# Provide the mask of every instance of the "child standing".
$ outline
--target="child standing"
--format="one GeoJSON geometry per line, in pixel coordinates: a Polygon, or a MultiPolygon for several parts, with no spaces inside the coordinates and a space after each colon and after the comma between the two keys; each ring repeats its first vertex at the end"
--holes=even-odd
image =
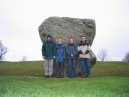
{"type": "Polygon", "coordinates": [[[76,75],[76,61],[78,50],[77,51],[77,46],[76,46],[73,38],[71,37],[69,40],[69,44],[67,45],[66,50],[68,61],[68,77],[75,77],[76,75]]]}
{"type": "Polygon", "coordinates": [[[62,40],[60,37],[57,41],[56,48],[56,56],[55,54],[56,62],[57,69],[56,72],[56,77],[61,78],[65,77],[64,76],[64,67],[65,53],[65,47],[63,43],[62,44],[62,40]]]}

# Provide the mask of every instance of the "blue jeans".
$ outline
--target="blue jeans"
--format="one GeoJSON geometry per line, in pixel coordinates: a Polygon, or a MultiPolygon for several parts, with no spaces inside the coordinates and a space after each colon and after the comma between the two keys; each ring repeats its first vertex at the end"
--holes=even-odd
{"type": "Polygon", "coordinates": [[[81,63],[82,76],[89,76],[90,74],[90,59],[86,58],[82,58],[80,59],[81,63]]]}
{"type": "Polygon", "coordinates": [[[75,77],[76,75],[76,59],[68,59],[68,76],[71,77],[75,77]]]}

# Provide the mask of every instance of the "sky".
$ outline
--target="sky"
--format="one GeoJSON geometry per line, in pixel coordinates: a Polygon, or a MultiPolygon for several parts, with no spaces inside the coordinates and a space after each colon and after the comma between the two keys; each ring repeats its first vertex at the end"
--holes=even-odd
{"type": "Polygon", "coordinates": [[[8,52],[5,56],[6,61],[21,61],[25,55],[28,61],[33,60],[41,60],[42,56],[41,51],[42,43],[39,36],[38,28],[43,21],[49,17],[53,16],[64,17],[80,18],[89,19],[94,19],[96,23],[96,34],[92,47],[93,52],[97,55],[98,54],[100,49],[106,49],[108,53],[107,60],[112,61],[121,61],[124,57],[127,52],[129,52],[129,37],[129,1],[127,0],[0,0],[0,39],[4,45],[8,48],[8,52]]]}

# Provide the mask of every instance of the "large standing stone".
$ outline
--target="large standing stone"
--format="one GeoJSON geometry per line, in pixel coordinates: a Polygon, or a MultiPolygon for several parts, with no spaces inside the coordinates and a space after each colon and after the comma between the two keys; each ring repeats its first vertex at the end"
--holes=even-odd
{"type": "Polygon", "coordinates": [[[56,17],[51,17],[47,19],[39,26],[39,32],[42,42],[46,40],[46,37],[48,33],[52,35],[53,35],[53,39],[56,40],[56,38],[60,38],[59,37],[63,38],[64,42],[66,43],[68,42],[68,38],[70,37],[74,37],[74,38],[78,43],[80,40],[80,36],[85,35],[87,35],[89,37],[90,43],[91,44],[92,44],[95,34],[95,21],[91,19],[78,19],[74,18],[62,17],[64,18],[56,17]]]}
{"type": "MultiPolygon", "coordinates": [[[[96,30],[95,21],[92,19],[79,19],[75,18],[61,17],[63,18],[59,17],[50,17],[44,21],[39,27],[38,29],[39,31],[40,37],[43,43],[46,39],[47,34],[51,34],[53,38],[53,40],[57,41],[56,40],[57,38],[61,38],[63,39],[65,44],[68,43],[68,39],[71,37],[73,37],[76,41],[77,44],[80,40],[80,38],[83,34],[84,35],[88,37],[88,42],[89,42],[91,46],[92,44],[95,36],[96,30]]],[[[91,52],[91,56],[92,62],[91,60],[92,65],[94,65],[96,61],[96,58],[93,52],[91,52]]]]}

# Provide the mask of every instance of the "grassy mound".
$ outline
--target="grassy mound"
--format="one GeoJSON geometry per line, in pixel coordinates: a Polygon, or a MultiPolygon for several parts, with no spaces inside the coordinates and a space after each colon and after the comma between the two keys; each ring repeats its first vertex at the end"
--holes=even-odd
{"type": "Polygon", "coordinates": [[[81,79],[80,77],[74,78],[68,78],[66,77],[61,79],[55,78],[46,78],[42,77],[43,75],[43,63],[42,61],[39,61],[35,62],[1,62],[0,65],[0,97],[129,97],[129,63],[123,62],[97,62],[97,64],[91,69],[92,73],[90,78],[81,79]]]}
{"type": "MultiPolygon", "coordinates": [[[[41,61],[32,61],[30,62],[1,62],[0,65],[0,75],[18,75],[25,76],[23,75],[32,76],[43,76],[43,62],[41,61]]],[[[96,65],[95,64],[91,70],[91,76],[129,76],[129,63],[127,62],[97,62],[96,65]]]]}

